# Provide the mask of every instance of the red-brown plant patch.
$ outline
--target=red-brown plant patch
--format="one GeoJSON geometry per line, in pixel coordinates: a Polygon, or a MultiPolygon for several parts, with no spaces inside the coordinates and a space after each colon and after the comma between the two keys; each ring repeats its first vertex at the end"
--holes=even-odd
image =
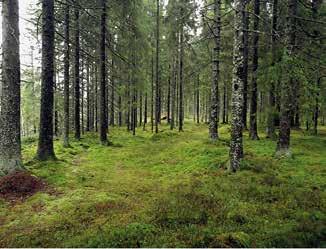
{"type": "Polygon", "coordinates": [[[26,199],[28,197],[33,195],[38,192],[43,191],[47,188],[47,184],[42,180],[36,177],[25,171],[20,172],[16,172],[0,178],[0,197],[8,201],[17,201],[26,199]]]}

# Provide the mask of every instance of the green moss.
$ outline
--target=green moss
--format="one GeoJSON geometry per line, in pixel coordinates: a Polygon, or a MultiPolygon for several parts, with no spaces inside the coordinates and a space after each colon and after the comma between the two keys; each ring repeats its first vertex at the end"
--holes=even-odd
{"type": "Polygon", "coordinates": [[[101,146],[96,134],[88,134],[80,141],[71,140],[72,148],[63,148],[61,141],[54,142],[58,161],[40,162],[34,160],[36,149],[36,140],[30,139],[23,142],[23,156],[26,167],[34,174],[48,182],[50,189],[47,193],[39,193],[31,197],[24,202],[13,205],[0,200],[0,247],[198,247],[319,247],[325,245],[326,203],[325,183],[326,177],[326,154],[324,150],[326,143],[326,128],[322,128],[320,137],[307,136],[297,131],[293,131],[292,142],[293,159],[278,159],[274,157],[276,146],[275,142],[270,140],[250,141],[245,132],[245,159],[242,163],[241,170],[236,175],[224,169],[228,158],[229,126],[222,126],[220,130],[221,140],[215,143],[209,142],[206,125],[185,124],[185,133],[171,132],[167,126],[159,134],[154,135],[150,132],[137,131],[137,137],[127,133],[124,128],[115,128],[110,130],[110,140],[114,145],[107,147],[101,146]]]}

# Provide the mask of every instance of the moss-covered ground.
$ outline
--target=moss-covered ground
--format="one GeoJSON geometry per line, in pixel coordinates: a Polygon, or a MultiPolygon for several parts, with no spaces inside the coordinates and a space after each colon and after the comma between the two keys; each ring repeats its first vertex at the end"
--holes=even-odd
{"type": "Polygon", "coordinates": [[[225,126],[220,129],[222,140],[214,144],[209,142],[206,126],[187,123],[185,132],[181,133],[169,131],[167,126],[159,135],[141,131],[134,137],[123,129],[113,128],[110,135],[113,146],[105,147],[99,145],[96,134],[87,134],[80,142],[72,141],[72,148],[64,149],[58,140],[55,145],[58,161],[44,163],[33,161],[36,148],[35,140],[24,141],[23,148],[24,160],[27,168],[32,174],[45,180],[55,191],[37,193],[20,203],[9,203],[0,199],[0,247],[326,247],[325,239],[326,235],[326,128],[322,128],[319,136],[310,136],[294,130],[292,140],[294,159],[275,159],[273,155],[276,146],[275,141],[264,139],[257,141],[250,141],[245,133],[245,160],[240,171],[234,174],[225,170],[228,154],[229,127],[225,126]]]}

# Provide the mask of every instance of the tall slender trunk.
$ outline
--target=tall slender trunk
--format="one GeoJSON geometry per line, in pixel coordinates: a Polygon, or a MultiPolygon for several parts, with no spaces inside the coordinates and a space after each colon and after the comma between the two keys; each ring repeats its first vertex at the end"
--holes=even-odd
{"type": "Polygon", "coordinates": [[[87,83],[86,90],[86,97],[87,101],[86,106],[87,110],[86,127],[86,131],[89,132],[90,130],[90,122],[91,110],[90,105],[91,107],[91,102],[90,95],[91,97],[90,89],[91,91],[90,82],[90,69],[89,62],[87,59],[86,64],[86,85],[87,83]]]}
{"type": "Polygon", "coordinates": [[[168,86],[167,103],[167,123],[169,124],[171,120],[171,76],[170,72],[171,70],[171,65],[169,65],[169,71],[168,82],[168,86]]]}
{"type": "Polygon", "coordinates": [[[127,107],[126,118],[127,130],[130,131],[131,129],[131,122],[130,118],[131,110],[130,89],[130,76],[128,75],[127,87],[126,91],[127,107]]]}
{"type": "MultiPolygon", "coordinates": [[[[162,93],[162,87],[160,83],[159,90],[159,106],[158,111],[159,109],[158,114],[158,123],[161,124],[162,115],[162,111],[163,107],[162,102],[163,98],[162,93]]],[[[160,73],[160,69],[159,67],[159,71],[160,73]]]]}
{"type": "Polygon", "coordinates": [[[213,64],[212,69],[213,67],[213,72],[211,91],[211,101],[210,120],[209,129],[210,139],[214,141],[218,139],[219,135],[218,136],[219,118],[220,111],[219,98],[219,85],[220,67],[219,69],[220,63],[220,50],[221,36],[220,38],[221,30],[221,15],[220,11],[221,1],[219,0],[215,0],[214,8],[215,18],[215,23],[213,31],[215,45],[213,51],[213,64]]]}
{"type": "Polygon", "coordinates": [[[151,131],[154,132],[154,53],[152,50],[151,70],[152,68],[151,73],[151,131]]]}
{"type": "Polygon", "coordinates": [[[94,104],[95,117],[95,131],[98,132],[98,125],[99,117],[98,112],[99,108],[98,107],[99,103],[98,88],[99,88],[98,85],[99,81],[98,83],[99,76],[98,78],[98,68],[95,64],[95,80],[94,89],[95,87],[94,95],[94,99],[95,105],[94,104]]]}
{"type": "Polygon", "coordinates": [[[177,81],[176,68],[177,60],[174,56],[173,58],[172,69],[171,73],[172,81],[172,88],[171,105],[171,115],[170,128],[172,131],[175,127],[176,108],[176,95],[177,81]]]}
{"type": "Polygon", "coordinates": [[[252,75],[251,90],[250,117],[250,132],[249,130],[251,140],[259,140],[258,132],[257,127],[257,106],[258,92],[257,87],[258,89],[257,82],[258,75],[259,43],[259,30],[260,8],[260,1],[258,0],[254,0],[254,24],[253,45],[253,65],[252,63],[253,70],[252,75]]]}
{"type": "Polygon", "coordinates": [[[193,94],[193,113],[192,111],[193,115],[193,121],[195,124],[196,120],[196,103],[197,105],[196,100],[197,93],[196,90],[197,85],[196,81],[194,81],[193,94]]]}
{"type": "Polygon", "coordinates": [[[139,92],[139,126],[141,127],[143,123],[143,96],[141,92],[139,92]]]}
{"type": "Polygon", "coordinates": [[[37,157],[40,160],[46,160],[55,158],[53,143],[53,116],[54,94],[54,84],[53,80],[54,70],[54,0],[42,0],[42,9],[43,13],[42,18],[42,76],[41,97],[40,120],[40,130],[37,157]]]}
{"type": "Polygon", "coordinates": [[[69,128],[70,130],[69,123],[69,119],[70,111],[69,107],[70,89],[69,85],[70,81],[70,26],[70,11],[69,0],[65,0],[67,5],[65,9],[64,31],[64,46],[65,51],[64,58],[64,117],[63,138],[63,143],[64,147],[69,147],[69,128]]]}
{"type": "Polygon", "coordinates": [[[107,80],[106,55],[106,25],[107,17],[106,0],[101,0],[101,7],[102,9],[100,25],[101,32],[100,33],[100,90],[99,88],[100,94],[100,105],[99,107],[100,111],[99,115],[100,131],[100,141],[102,145],[107,145],[108,141],[107,134],[107,103],[106,99],[107,93],[106,94],[107,80]]]}
{"type": "MultiPolygon", "coordinates": [[[[132,131],[134,136],[136,135],[137,119],[137,98],[136,79],[135,75],[136,63],[136,58],[135,51],[133,48],[132,53],[132,60],[133,66],[132,64],[131,80],[132,86],[131,84],[132,90],[132,100],[131,109],[132,131]]],[[[133,43],[135,43],[136,38],[134,35],[134,38],[133,43]]]]}
{"type": "Polygon", "coordinates": [[[2,59],[2,81],[0,93],[1,93],[0,99],[1,103],[0,116],[0,176],[9,174],[23,169],[21,154],[21,140],[20,105],[20,86],[21,76],[20,72],[19,27],[19,5],[18,0],[13,0],[9,1],[3,1],[2,6],[2,20],[3,34],[2,46],[3,50],[2,59]]]}
{"type": "Polygon", "coordinates": [[[148,113],[148,94],[146,91],[145,96],[144,111],[144,118],[143,129],[145,132],[146,128],[146,125],[148,121],[147,119],[148,113]]]}
{"type": "Polygon", "coordinates": [[[196,119],[198,125],[200,122],[200,76],[198,73],[196,92],[196,119]]]}
{"type": "MultiPolygon", "coordinates": [[[[276,139],[277,135],[276,136],[275,121],[276,103],[275,90],[276,86],[275,82],[271,81],[270,86],[268,98],[268,103],[269,107],[268,107],[267,128],[267,138],[276,139]]],[[[273,0],[273,8],[272,29],[272,39],[271,43],[272,57],[272,65],[270,66],[274,67],[276,63],[276,39],[278,23],[278,0],[273,0]]]]}
{"type": "Polygon", "coordinates": [[[114,75],[115,70],[115,66],[114,59],[112,59],[112,67],[111,84],[111,97],[110,120],[110,125],[113,126],[115,125],[115,73],[114,75]]]}
{"type": "MultiPolygon", "coordinates": [[[[281,112],[280,125],[279,138],[277,147],[276,156],[284,156],[288,157],[291,156],[290,145],[291,123],[291,117],[293,98],[294,96],[293,91],[293,87],[295,84],[295,78],[294,80],[290,74],[289,80],[282,82],[281,87],[281,112]]],[[[288,12],[286,32],[286,58],[290,58],[293,57],[296,38],[296,19],[295,19],[297,7],[297,0],[288,0],[288,12]]],[[[287,63],[288,70],[291,72],[294,65],[287,63]]]]}
{"type": "MultiPolygon", "coordinates": [[[[122,81],[120,78],[119,83],[118,88],[119,86],[118,93],[118,120],[117,120],[118,122],[118,126],[121,127],[122,127],[123,121],[123,116],[122,99],[122,95],[121,91],[123,84],[122,86],[122,81]]],[[[121,64],[120,62],[118,65],[118,72],[121,78],[121,72],[123,71],[122,68],[123,68],[121,64]]]]}
{"type": "Polygon", "coordinates": [[[81,59],[81,133],[84,134],[84,103],[84,94],[85,88],[84,75],[84,71],[85,61],[83,56],[81,59]]]}
{"type": "Polygon", "coordinates": [[[243,15],[244,21],[243,20],[244,38],[244,53],[243,51],[244,57],[244,66],[243,70],[244,88],[244,95],[243,102],[244,100],[243,111],[243,115],[242,119],[243,127],[244,130],[247,130],[247,122],[248,102],[248,74],[249,54],[249,31],[250,20],[248,11],[249,5],[250,0],[246,3],[246,4],[243,15]]]}
{"type": "MultiPolygon", "coordinates": [[[[183,90],[184,78],[183,80],[184,74],[183,76],[184,66],[184,29],[183,25],[182,25],[180,33],[180,48],[179,75],[179,120],[178,124],[179,128],[179,132],[183,131],[184,111],[184,101],[183,90]]],[[[183,16],[183,8],[181,8],[181,16],[183,16]]]]}
{"type": "Polygon", "coordinates": [[[75,80],[74,89],[75,99],[74,97],[75,103],[75,120],[74,118],[75,124],[75,137],[78,141],[81,137],[80,118],[80,40],[79,19],[79,6],[75,6],[74,10],[75,18],[75,63],[74,61],[75,67],[75,76],[74,80],[75,80]]]}
{"type": "MultiPolygon", "coordinates": [[[[313,119],[314,123],[314,130],[313,128],[314,135],[318,135],[318,122],[320,111],[320,96],[321,82],[322,78],[320,76],[319,70],[318,68],[318,73],[316,78],[316,86],[317,90],[315,94],[316,95],[315,100],[315,107],[313,119]]],[[[318,10],[322,1],[320,0],[313,0],[311,4],[312,10],[312,16],[314,20],[317,20],[318,16],[318,10]]],[[[322,41],[320,38],[320,32],[316,27],[313,32],[315,38],[316,38],[320,39],[318,43],[322,43],[322,41]]],[[[318,67],[320,67],[320,62],[318,62],[318,67]]],[[[323,44],[319,44],[317,45],[321,45],[323,44]]]]}
{"type": "Polygon", "coordinates": [[[58,105],[57,101],[58,87],[59,82],[57,81],[58,69],[57,63],[55,61],[54,66],[54,80],[53,78],[54,84],[54,136],[57,137],[58,137],[59,129],[59,118],[58,105]]]}
{"type": "Polygon", "coordinates": [[[318,90],[317,90],[315,102],[315,108],[313,117],[314,127],[313,131],[314,135],[318,135],[318,127],[319,111],[319,101],[320,95],[319,90],[321,86],[321,78],[320,76],[317,80],[317,85],[316,85],[318,90]]]}
{"type": "Polygon", "coordinates": [[[234,51],[233,60],[234,66],[233,70],[232,91],[232,114],[231,131],[230,154],[230,167],[232,171],[237,171],[240,167],[241,160],[243,157],[243,125],[242,121],[243,117],[243,102],[244,94],[243,96],[244,84],[244,58],[243,53],[244,45],[243,41],[244,36],[243,23],[245,18],[244,15],[244,9],[245,5],[244,1],[240,0],[234,0],[235,17],[234,28],[235,32],[234,41],[234,51]]]}
{"type": "Polygon", "coordinates": [[[227,117],[225,116],[229,115],[227,113],[227,89],[226,82],[224,82],[223,89],[223,124],[226,124],[227,123],[226,119],[227,121],[227,117]]]}
{"type": "Polygon", "coordinates": [[[122,97],[119,93],[118,102],[118,106],[119,110],[118,117],[118,124],[120,128],[122,125],[122,97]]]}
{"type": "Polygon", "coordinates": [[[156,27],[156,92],[155,111],[155,133],[158,133],[159,129],[158,127],[160,122],[160,81],[159,83],[160,78],[159,66],[160,59],[159,57],[160,53],[159,49],[160,51],[160,0],[157,0],[157,11],[156,16],[157,20],[156,27]]]}

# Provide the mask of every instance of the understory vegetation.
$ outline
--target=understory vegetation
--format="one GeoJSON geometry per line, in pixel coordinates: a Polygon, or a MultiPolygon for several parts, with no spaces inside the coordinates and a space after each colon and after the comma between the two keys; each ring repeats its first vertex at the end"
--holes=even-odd
{"type": "Polygon", "coordinates": [[[300,129],[292,133],[293,158],[274,159],[275,142],[263,138],[259,141],[251,141],[245,132],[245,158],[238,173],[234,174],[227,170],[229,146],[229,126],[222,126],[220,130],[221,139],[216,144],[209,140],[207,134],[207,126],[188,123],[183,133],[173,132],[166,125],[158,135],[145,130],[132,137],[124,128],[112,128],[110,134],[112,145],[108,147],[99,145],[96,134],[88,133],[81,141],[71,140],[72,148],[64,149],[61,142],[54,142],[58,161],[40,162],[33,159],[37,148],[36,139],[23,140],[23,155],[26,168],[34,175],[46,182],[50,190],[39,192],[26,199],[8,201],[0,198],[0,247],[326,247],[326,200],[325,186],[326,180],[326,128],[322,126],[319,136],[311,136],[300,129]]]}

